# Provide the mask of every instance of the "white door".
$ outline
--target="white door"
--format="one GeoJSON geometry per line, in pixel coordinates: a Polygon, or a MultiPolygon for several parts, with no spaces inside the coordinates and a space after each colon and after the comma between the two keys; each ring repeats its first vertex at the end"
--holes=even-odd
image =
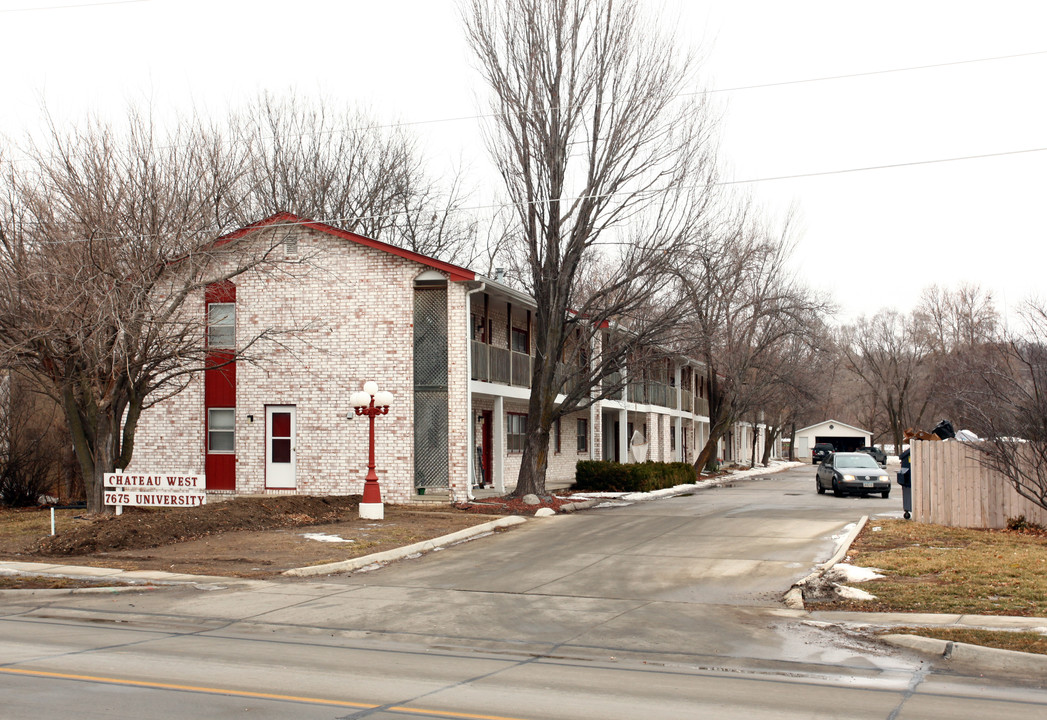
{"type": "Polygon", "coordinates": [[[296,488],[295,472],[296,460],[296,433],[295,406],[267,406],[266,411],[266,488],[291,489],[296,488]]]}

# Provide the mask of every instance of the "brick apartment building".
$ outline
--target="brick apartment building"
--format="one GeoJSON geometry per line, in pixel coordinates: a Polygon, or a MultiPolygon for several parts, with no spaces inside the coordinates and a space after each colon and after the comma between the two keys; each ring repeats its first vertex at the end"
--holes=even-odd
{"type": "MultiPolygon", "coordinates": [[[[272,244],[290,260],[303,260],[286,271],[251,271],[207,290],[192,310],[207,318],[209,351],[218,361],[267,328],[293,330],[278,340],[263,340],[252,347],[257,363],[238,359],[195,376],[184,391],[148,409],[140,420],[132,466],[126,469],[205,472],[209,494],[360,494],[367,462],[367,419],[354,416],[348,397],[369,379],[395,395],[388,414],[376,419],[376,459],[384,500],[398,504],[416,499],[420,488],[452,502],[465,499],[479,483],[505,493],[515,486],[521,455],[531,371],[533,300],[494,278],[359,235],[282,212],[225,237],[272,244]]],[[[698,364],[682,358],[640,381],[630,382],[619,398],[603,400],[558,422],[551,440],[548,481],[569,483],[578,459],[630,459],[629,439],[638,431],[649,441],[648,459],[693,461],[708,432],[708,404],[698,364]]],[[[730,442],[723,448],[728,457],[742,454],[743,444],[730,442]]]]}

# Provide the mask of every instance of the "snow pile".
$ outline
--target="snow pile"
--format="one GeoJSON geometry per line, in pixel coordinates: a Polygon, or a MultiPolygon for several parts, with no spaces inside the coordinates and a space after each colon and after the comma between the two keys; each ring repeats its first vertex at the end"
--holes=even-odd
{"type": "Polygon", "coordinates": [[[320,533],[305,533],[300,536],[307,539],[321,542],[340,543],[354,542],[352,539],[345,539],[335,535],[320,533]]]}
{"type": "Polygon", "coordinates": [[[877,568],[866,568],[852,565],[845,563],[838,563],[833,567],[829,573],[834,581],[842,583],[858,583],[881,578],[885,576],[877,568]]]}
{"type": "Polygon", "coordinates": [[[839,597],[850,600],[862,601],[875,600],[875,596],[863,590],[842,585],[838,585],[834,587],[839,597]]]}

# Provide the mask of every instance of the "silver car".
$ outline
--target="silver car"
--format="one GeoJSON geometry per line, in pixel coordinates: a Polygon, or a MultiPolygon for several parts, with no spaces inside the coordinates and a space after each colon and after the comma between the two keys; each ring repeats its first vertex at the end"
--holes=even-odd
{"type": "Polygon", "coordinates": [[[827,457],[818,467],[816,477],[816,488],[818,493],[822,494],[831,489],[835,495],[880,493],[883,498],[888,498],[891,490],[891,481],[887,471],[879,466],[874,458],[863,452],[838,452],[827,457]]]}

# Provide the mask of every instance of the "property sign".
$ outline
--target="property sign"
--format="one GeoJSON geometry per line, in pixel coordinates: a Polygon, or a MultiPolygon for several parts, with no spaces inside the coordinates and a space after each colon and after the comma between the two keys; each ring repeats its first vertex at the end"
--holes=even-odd
{"type": "Polygon", "coordinates": [[[176,507],[195,507],[206,503],[206,483],[205,476],[201,474],[169,473],[145,473],[141,474],[107,473],[104,476],[104,501],[105,505],[126,506],[176,507]]]}

